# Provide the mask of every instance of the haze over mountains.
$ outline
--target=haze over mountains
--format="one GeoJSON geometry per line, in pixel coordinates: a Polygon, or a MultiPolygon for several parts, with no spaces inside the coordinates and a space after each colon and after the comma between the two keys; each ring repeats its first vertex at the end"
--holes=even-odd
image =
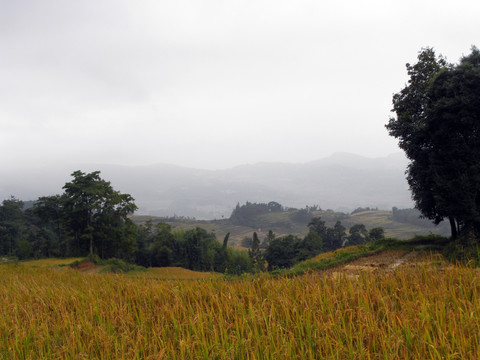
{"type": "Polygon", "coordinates": [[[287,207],[303,208],[307,205],[318,205],[323,209],[350,211],[358,207],[371,207],[390,210],[393,206],[404,208],[413,206],[405,177],[407,161],[401,152],[380,158],[369,158],[346,153],[337,153],[329,157],[311,162],[298,164],[288,163],[259,163],[252,165],[244,165],[222,170],[200,170],[162,164],[146,166],[129,166],[105,164],[61,164],[54,166],[5,170],[0,180],[0,201],[12,195],[22,200],[33,200],[41,196],[63,193],[62,186],[71,179],[70,174],[77,169],[86,172],[100,170],[102,178],[111,182],[115,189],[133,196],[139,209],[136,213],[163,216],[184,216],[206,219],[229,217],[236,203],[276,201],[287,207]]]}

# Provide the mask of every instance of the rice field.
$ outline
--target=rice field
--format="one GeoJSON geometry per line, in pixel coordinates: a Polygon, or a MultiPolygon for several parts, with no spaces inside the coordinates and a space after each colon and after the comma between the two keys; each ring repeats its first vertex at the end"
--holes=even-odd
{"type": "Polygon", "coordinates": [[[193,280],[206,279],[214,277],[220,277],[222,274],[194,271],[179,267],[153,267],[141,272],[135,272],[130,275],[131,276],[161,280],[193,280]]]}
{"type": "Polygon", "coordinates": [[[312,273],[297,277],[273,278],[264,275],[226,281],[221,276],[198,280],[159,280],[146,277],[110,274],[85,274],[66,268],[16,266],[12,264],[0,265],[0,359],[475,359],[480,357],[480,271],[468,268],[453,266],[423,265],[401,266],[390,272],[362,272],[357,276],[331,276],[326,273],[312,273]]]}
{"type": "Polygon", "coordinates": [[[84,258],[77,257],[79,258],[50,258],[34,260],[28,260],[19,262],[20,265],[25,266],[44,267],[61,266],[65,266],[70,264],[76,261],[80,261],[84,258]]]}

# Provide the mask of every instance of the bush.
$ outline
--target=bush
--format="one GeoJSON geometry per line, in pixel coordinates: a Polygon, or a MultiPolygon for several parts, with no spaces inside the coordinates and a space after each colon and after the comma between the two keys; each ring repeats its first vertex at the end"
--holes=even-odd
{"type": "Polygon", "coordinates": [[[86,259],[91,261],[95,264],[99,265],[102,261],[98,255],[96,254],[89,254],[86,259]]]}
{"type": "Polygon", "coordinates": [[[110,258],[112,259],[105,260],[100,263],[106,267],[102,269],[101,272],[124,273],[130,272],[133,271],[145,271],[146,269],[144,267],[128,263],[120,259],[114,258],[110,258]]]}
{"type": "Polygon", "coordinates": [[[115,258],[111,258],[106,260],[102,260],[95,254],[87,257],[81,260],[77,260],[68,265],[72,268],[78,267],[76,266],[87,261],[90,261],[97,265],[101,265],[105,266],[100,272],[102,273],[106,272],[119,273],[126,273],[132,271],[145,271],[146,269],[145,267],[132,264],[126,262],[120,259],[115,258]]]}
{"type": "Polygon", "coordinates": [[[480,249],[478,244],[464,244],[456,242],[451,242],[445,247],[443,251],[443,255],[450,261],[454,263],[459,263],[475,267],[480,267],[480,249]]]}

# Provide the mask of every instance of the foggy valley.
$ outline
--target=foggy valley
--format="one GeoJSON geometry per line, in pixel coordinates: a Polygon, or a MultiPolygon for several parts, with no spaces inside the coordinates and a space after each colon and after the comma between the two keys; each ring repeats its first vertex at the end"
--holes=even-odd
{"type": "Polygon", "coordinates": [[[18,168],[14,170],[6,170],[0,180],[0,198],[5,199],[12,195],[22,200],[34,200],[42,196],[62,193],[62,186],[71,179],[70,175],[74,170],[89,171],[100,170],[103,178],[111,182],[113,187],[121,191],[132,195],[139,209],[136,213],[148,215],[169,216],[177,215],[202,219],[228,218],[237,203],[276,201],[288,207],[302,208],[308,205],[318,205],[324,209],[332,209],[338,211],[351,211],[358,207],[369,207],[390,210],[394,206],[401,208],[413,207],[404,173],[406,168],[407,161],[402,153],[376,158],[369,158],[347,153],[336,153],[329,157],[306,163],[262,163],[238,166],[223,170],[203,170],[160,164],[145,166],[126,166],[107,164],[60,164],[56,166],[32,168],[18,168]]]}

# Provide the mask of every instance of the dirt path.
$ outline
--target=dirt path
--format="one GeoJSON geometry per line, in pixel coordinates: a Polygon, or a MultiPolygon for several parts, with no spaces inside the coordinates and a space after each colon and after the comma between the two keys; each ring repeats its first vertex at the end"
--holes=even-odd
{"type": "Polygon", "coordinates": [[[91,261],[84,261],[75,266],[74,269],[83,273],[90,274],[99,273],[104,267],[105,266],[97,265],[91,261]]]}
{"type": "Polygon", "coordinates": [[[424,252],[418,252],[406,250],[387,250],[375,255],[364,257],[347,264],[326,271],[336,278],[342,274],[355,277],[362,272],[377,272],[381,271],[385,272],[392,271],[401,266],[413,266],[425,263],[431,263],[434,258],[431,254],[424,252]]]}

